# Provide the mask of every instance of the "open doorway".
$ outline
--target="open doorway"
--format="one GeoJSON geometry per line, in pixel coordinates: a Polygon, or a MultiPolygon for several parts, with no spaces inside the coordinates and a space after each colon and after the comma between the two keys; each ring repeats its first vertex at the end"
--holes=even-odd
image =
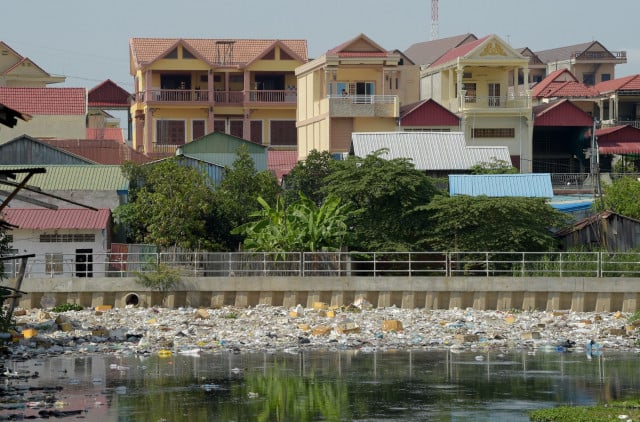
{"type": "Polygon", "coordinates": [[[76,256],[75,260],[76,272],[76,277],[93,277],[93,249],[76,249],[76,256]]]}

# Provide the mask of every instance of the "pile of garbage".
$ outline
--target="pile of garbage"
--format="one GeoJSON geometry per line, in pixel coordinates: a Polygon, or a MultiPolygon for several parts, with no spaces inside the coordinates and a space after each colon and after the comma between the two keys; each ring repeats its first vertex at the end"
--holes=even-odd
{"type": "Polygon", "coordinates": [[[29,356],[44,354],[122,352],[144,354],[175,354],[230,352],[236,353],[320,350],[332,351],[354,349],[363,351],[456,349],[460,350],[503,349],[581,350],[596,351],[605,350],[634,351],[637,347],[640,322],[627,313],[617,312],[526,311],[509,311],[462,309],[438,310],[387,308],[375,308],[362,298],[350,305],[338,307],[319,302],[310,307],[297,306],[291,309],[264,305],[247,308],[229,306],[218,308],[146,308],[138,307],[114,308],[107,306],[62,312],[42,309],[15,309],[15,329],[4,334],[7,353],[29,356]]]}

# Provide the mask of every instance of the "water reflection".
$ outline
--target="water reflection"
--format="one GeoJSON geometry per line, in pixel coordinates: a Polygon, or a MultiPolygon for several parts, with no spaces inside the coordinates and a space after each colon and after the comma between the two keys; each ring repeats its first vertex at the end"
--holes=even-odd
{"type": "MultiPolygon", "coordinates": [[[[539,352],[533,355],[524,351],[502,352],[477,352],[425,351],[361,353],[357,351],[266,354],[204,354],[197,356],[176,355],[166,358],[155,356],[55,356],[47,359],[4,363],[15,373],[39,372],[37,379],[16,378],[5,381],[0,419],[42,417],[44,410],[82,411],[87,420],[116,421],[260,421],[437,420],[528,420],[527,411],[559,404],[588,404],[634,396],[640,387],[635,353],[608,353],[588,358],[582,353],[539,352]]],[[[69,419],[79,416],[70,414],[69,419]]]]}

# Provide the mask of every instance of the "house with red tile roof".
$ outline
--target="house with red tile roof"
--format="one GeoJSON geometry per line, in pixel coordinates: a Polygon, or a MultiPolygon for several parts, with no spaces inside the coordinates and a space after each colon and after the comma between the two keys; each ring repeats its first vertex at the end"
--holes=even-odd
{"type": "MultiPolygon", "coordinates": [[[[121,129],[121,124],[120,120],[114,117],[110,112],[116,110],[124,110],[129,112],[131,100],[131,94],[109,79],[94,87],[88,91],[88,106],[87,129],[95,129],[95,133],[99,136],[108,133],[107,129],[121,129]],[[100,130],[105,130],[105,132],[100,132],[100,130]]],[[[127,117],[125,124],[128,125],[131,119],[127,117]]],[[[111,131],[107,136],[111,136],[116,133],[111,131]]],[[[122,138],[122,129],[118,137],[122,138]]],[[[101,137],[95,139],[113,139],[101,137]]]]}
{"type": "Polygon", "coordinates": [[[512,164],[519,168],[521,172],[532,172],[532,133],[533,127],[531,93],[529,89],[519,90],[508,89],[518,84],[518,75],[522,74],[524,82],[529,80],[529,58],[521,54],[496,35],[490,35],[477,39],[471,40],[447,51],[420,72],[420,93],[423,100],[432,99],[460,118],[460,129],[464,134],[469,146],[508,146],[512,164]]]}
{"type": "Polygon", "coordinates": [[[603,127],[629,124],[640,129],[640,74],[636,74],[620,78],[598,83],[593,87],[599,92],[601,100],[601,105],[599,118],[602,123],[603,127]]]}
{"type": "Polygon", "coordinates": [[[11,230],[13,240],[11,245],[16,253],[32,253],[45,258],[42,260],[30,260],[27,276],[59,278],[60,277],[103,277],[107,263],[106,255],[110,250],[111,242],[112,218],[110,209],[101,209],[95,210],[82,208],[64,209],[29,209],[5,208],[2,212],[1,219],[16,227],[11,230]]]}
{"type": "Polygon", "coordinates": [[[214,131],[226,133],[267,146],[295,146],[297,142],[296,120],[297,84],[294,69],[307,62],[307,44],[305,40],[256,39],[193,39],[171,38],[131,38],[130,43],[130,65],[135,90],[130,110],[133,118],[132,139],[133,147],[148,155],[172,153],[180,146],[214,131]]]}
{"type": "Polygon", "coordinates": [[[44,88],[51,84],[60,83],[64,82],[66,78],[63,76],[54,76],[49,74],[28,57],[23,57],[4,42],[0,40],[0,87],[13,87],[44,88]]]}
{"type": "Polygon", "coordinates": [[[417,66],[406,62],[404,56],[395,51],[387,50],[365,35],[361,34],[327,51],[319,57],[296,69],[297,85],[299,94],[298,103],[298,159],[305,159],[311,150],[327,151],[333,154],[344,154],[349,152],[352,132],[380,132],[397,130],[397,119],[399,115],[399,106],[405,102],[408,104],[416,101],[417,83],[411,97],[406,98],[406,90],[399,89],[417,78],[417,66]]]}
{"type": "Polygon", "coordinates": [[[597,116],[599,112],[600,95],[597,89],[593,86],[587,85],[580,81],[572,72],[567,69],[561,69],[551,73],[544,79],[533,87],[532,92],[533,104],[540,104],[560,99],[569,99],[573,104],[581,109],[590,116],[597,116]]]}
{"type": "Polygon", "coordinates": [[[0,144],[24,134],[37,138],[60,138],[81,139],[86,136],[86,124],[87,104],[85,88],[22,88],[0,87],[0,103],[33,117],[27,122],[20,122],[14,127],[0,130],[0,144]]]}

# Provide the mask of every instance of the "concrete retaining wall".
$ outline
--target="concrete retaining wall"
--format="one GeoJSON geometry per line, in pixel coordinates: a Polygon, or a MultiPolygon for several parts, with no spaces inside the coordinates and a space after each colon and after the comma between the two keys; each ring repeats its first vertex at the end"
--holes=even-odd
{"type": "Polygon", "coordinates": [[[522,278],[500,277],[489,278],[471,277],[379,277],[375,278],[361,277],[228,277],[183,278],[175,291],[164,294],[142,287],[131,278],[72,278],[24,279],[20,290],[29,293],[20,299],[19,306],[25,308],[40,308],[43,298],[55,298],[55,304],[74,303],[86,307],[105,305],[123,307],[129,304],[143,306],[163,305],[169,307],[218,307],[228,305],[247,307],[259,304],[293,307],[299,303],[310,308],[316,301],[338,306],[351,304],[361,296],[377,307],[395,306],[405,308],[439,309],[472,307],[479,310],[499,309],[548,310],[598,311],[602,312],[613,311],[636,312],[640,293],[640,278],[522,278]]]}

